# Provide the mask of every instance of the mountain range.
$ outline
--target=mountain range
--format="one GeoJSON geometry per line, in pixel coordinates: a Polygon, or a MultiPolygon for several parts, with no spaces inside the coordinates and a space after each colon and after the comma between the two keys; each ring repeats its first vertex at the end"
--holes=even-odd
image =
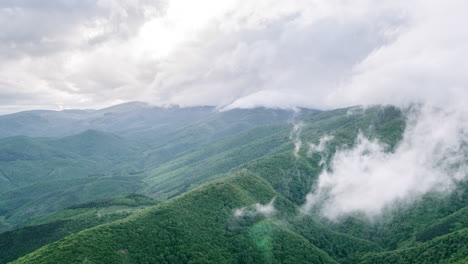
{"type": "Polygon", "coordinates": [[[358,213],[333,222],[316,212],[305,213],[301,210],[306,196],[313,188],[326,163],[337,150],[354,146],[358,133],[385,143],[391,152],[401,140],[407,123],[403,110],[391,106],[355,107],[323,111],[308,109],[288,110],[261,108],[221,111],[213,107],[155,107],[136,101],[99,110],[30,111],[0,116],[0,233],[0,263],[149,263],[468,263],[468,205],[467,184],[461,184],[451,194],[428,193],[416,202],[389,210],[378,220],[370,220],[358,213]],[[309,152],[306,143],[318,144],[325,135],[331,139],[326,148],[327,157],[309,152]]]}

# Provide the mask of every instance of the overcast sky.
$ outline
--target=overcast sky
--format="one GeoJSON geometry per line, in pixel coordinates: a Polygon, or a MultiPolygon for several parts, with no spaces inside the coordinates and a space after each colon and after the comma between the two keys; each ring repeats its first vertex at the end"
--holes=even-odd
{"type": "Polygon", "coordinates": [[[0,5],[0,114],[29,109],[96,108],[128,101],[144,101],[158,105],[215,105],[226,108],[264,106],[284,108],[298,106],[325,109],[360,104],[393,104],[402,105],[412,102],[427,102],[439,105],[453,104],[464,105],[468,100],[468,15],[468,0],[287,0],[167,0],[1,0],[0,5]]]}

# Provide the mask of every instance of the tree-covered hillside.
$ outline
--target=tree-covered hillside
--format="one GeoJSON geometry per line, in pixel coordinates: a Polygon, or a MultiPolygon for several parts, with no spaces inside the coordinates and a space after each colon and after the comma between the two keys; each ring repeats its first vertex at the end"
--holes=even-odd
{"type": "Polygon", "coordinates": [[[188,193],[126,219],[84,231],[49,245],[18,260],[13,263],[80,263],[84,261],[91,263],[449,263],[465,260],[467,249],[465,244],[466,238],[466,228],[436,238],[430,241],[394,251],[384,252],[384,245],[377,240],[359,238],[339,232],[309,216],[300,216],[298,206],[278,192],[263,178],[250,172],[239,172],[222,180],[202,186],[188,193]],[[267,210],[270,202],[274,206],[267,210]]]}
{"type": "Polygon", "coordinates": [[[235,216],[235,209],[252,206],[256,203],[267,204],[276,197],[274,204],[279,214],[295,210],[294,205],[274,191],[266,182],[252,174],[242,173],[224,181],[209,184],[129,218],[82,232],[47,246],[25,257],[19,259],[16,263],[56,263],[61,260],[65,263],[231,263],[336,263],[332,258],[293,231],[280,221],[253,211],[245,215],[235,216]]]}
{"type": "Polygon", "coordinates": [[[162,133],[135,138],[92,130],[76,135],[59,138],[38,138],[18,137],[1,139],[4,157],[15,155],[16,159],[6,159],[3,181],[11,183],[0,191],[0,219],[6,229],[16,229],[0,234],[0,249],[9,254],[2,261],[20,258],[12,263],[350,263],[466,263],[468,254],[467,239],[468,184],[462,182],[450,195],[431,192],[409,203],[396,204],[382,213],[379,218],[370,219],[364,215],[354,214],[332,221],[315,211],[304,213],[302,208],[306,196],[314,187],[320,174],[336,151],[354,147],[358,133],[383,142],[390,153],[399,145],[406,126],[404,114],[398,108],[377,106],[365,109],[350,108],[319,112],[303,110],[303,115],[286,111],[265,109],[235,110],[214,114],[162,133]],[[309,152],[310,144],[317,146],[324,137],[328,138],[325,151],[318,153],[309,152]],[[156,200],[137,195],[118,196],[133,192],[148,195],[156,200]],[[48,174],[52,168],[60,171],[48,174]],[[27,237],[35,238],[28,243],[27,237]]]}
{"type": "Polygon", "coordinates": [[[8,231],[0,234],[0,263],[5,263],[14,260],[43,246],[63,238],[68,235],[102,224],[125,218],[148,207],[156,204],[156,202],[150,198],[142,195],[132,194],[127,195],[110,199],[102,199],[75,205],[52,214],[38,218],[21,228],[12,231],[8,231]]]}
{"type": "MultiPolygon", "coordinates": [[[[51,213],[77,203],[135,192],[150,194],[154,197],[167,198],[197,185],[218,173],[222,173],[253,158],[257,158],[269,154],[271,150],[266,147],[286,143],[289,123],[294,114],[292,111],[267,109],[237,110],[214,113],[212,108],[198,108],[194,109],[176,108],[161,109],[138,104],[127,104],[92,112],[94,117],[99,112],[100,122],[107,124],[106,128],[120,134],[91,130],[87,130],[74,135],[57,138],[46,137],[38,138],[19,136],[0,138],[0,210],[0,231],[5,231],[20,226],[35,216],[51,213]],[[232,156],[236,148],[247,147],[250,143],[264,145],[263,149],[253,153],[246,152],[247,156],[240,160],[232,156]],[[203,163],[198,166],[199,173],[191,180],[187,180],[187,168],[191,162],[203,163]],[[267,134],[276,130],[287,136],[272,138],[278,133],[271,133],[272,139],[261,143],[261,138],[267,134]],[[167,122],[173,124],[155,132],[153,127],[167,122]],[[170,174],[179,174],[167,182],[167,167],[171,170],[170,174]],[[138,122],[138,129],[122,122],[138,122]],[[152,120],[139,120],[141,114],[152,120]],[[125,133],[117,129],[113,130],[109,128],[127,128],[125,133]],[[220,151],[232,157],[221,157],[220,151]],[[214,160],[222,160],[224,164],[211,162],[214,160]]],[[[60,115],[68,121],[75,112],[52,112],[52,116],[60,115]]],[[[20,113],[9,116],[0,117],[19,121],[17,117],[28,113],[20,113]]],[[[42,120],[46,126],[54,120],[42,120]]],[[[88,126],[96,128],[94,120],[88,126]]],[[[305,110],[304,114],[317,111],[305,110]]]]}

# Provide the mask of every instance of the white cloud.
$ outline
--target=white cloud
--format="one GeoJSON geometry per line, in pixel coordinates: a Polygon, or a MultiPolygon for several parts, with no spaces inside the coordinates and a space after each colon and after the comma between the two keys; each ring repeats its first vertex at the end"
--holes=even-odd
{"type": "Polygon", "coordinates": [[[130,43],[135,37],[138,28],[147,20],[162,13],[164,6],[160,1],[120,1],[116,0],[88,1],[53,1],[38,4],[34,1],[3,1],[0,5],[0,95],[3,99],[1,110],[5,112],[9,109],[48,108],[54,109],[60,107],[84,107],[109,105],[120,98],[127,99],[133,88],[140,89],[148,61],[137,59],[130,51],[130,43]],[[157,8],[161,13],[150,12],[157,8]]]}
{"type": "Polygon", "coordinates": [[[458,109],[441,109],[425,106],[419,111],[410,114],[408,124],[402,141],[394,152],[388,152],[382,144],[359,135],[355,147],[338,151],[332,159],[329,170],[324,170],[320,176],[315,191],[309,194],[303,209],[307,212],[314,208],[319,208],[325,216],[334,219],[346,214],[356,212],[362,212],[371,217],[378,215],[387,207],[398,201],[408,201],[431,191],[445,192],[453,189],[458,181],[467,180],[468,170],[467,162],[468,124],[468,115],[458,109]]]}
{"type": "MultiPolygon", "coordinates": [[[[290,3],[275,1],[261,1],[248,4],[240,3],[237,8],[203,30],[198,40],[182,46],[173,56],[169,56],[153,84],[155,99],[163,102],[168,100],[172,103],[228,105],[228,108],[261,106],[276,107],[327,107],[326,100],[331,91],[352,72],[353,65],[359,62],[375,49],[391,40],[384,30],[399,26],[399,20],[389,15],[396,10],[370,6],[363,6],[361,11],[351,8],[342,11],[324,1],[294,1],[290,3]],[[198,93],[208,93],[208,97],[183,100],[198,93]],[[374,19],[381,19],[380,23],[375,23],[374,19]],[[376,17],[373,13],[378,13],[382,18],[376,17]],[[342,43],[349,43],[345,48],[342,43]]],[[[349,3],[336,2],[335,5],[343,4],[343,8],[354,6],[349,3]]]]}
{"type": "Polygon", "coordinates": [[[270,216],[274,214],[275,213],[274,202],[277,198],[273,198],[269,203],[264,205],[259,203],[254,204],[253,206],[247,207],[243,207],[234,211],[234,215],[235,217],[254,216],[260,214],[266,216],[270,216]]]}
{"type": "Polygon", "coordinates": [[[468,96],[467,89],[468,77],[461,73],[468,68],[467,58],[468,54],[468,33],[459,27],[466,18],[463,11],[468,7],[466,1],[408,1],[406,15],[410,21],[408,26],[400,31],[394,42],[383,46],[369,54],[365,60],[354,66],[353,75],[349,82],[345,83],[329,97],[334,104],[349,104],[366,102],[404,105],[415,101],[435,104],[441,106],[452,103],[459,103],[466,100],[468,96]]]}
{"type": "Polygon", "coordinates": [[[155,104],[216,105],[229,108],[262,106],[286,108],[297,107],[330,108],[360,104],[388,104],[405,105],[411,102],[429,102],[438,105],[467,101],[466,83],[468,34],[462,27],[467,21],[464,11],[468,6],[464,0],[357,1],[341,0],[246,1],[238,0],[221,1],[207,0],[199,1],[175,0],[164,1],[136,0],[103,0],[99,1],[54,1],[44,4],[25,1],[5,1],[0,4],[0,80],[0,96],[11,99],[9,106],[47,105],[83,108],[110,104],[115,101],[144,100],[155,104]]]}

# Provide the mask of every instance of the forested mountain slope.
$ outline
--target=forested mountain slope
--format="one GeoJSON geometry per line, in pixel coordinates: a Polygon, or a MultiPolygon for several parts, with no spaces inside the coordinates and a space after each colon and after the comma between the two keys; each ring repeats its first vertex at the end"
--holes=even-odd
{"type": "Polygon", "coordinates": [[[125,196],[108,199],[103,199],[75,205],[52,214],[38,218],[27,224],[27,226],[11,231],[5,232],[0,234],[0,263],[5,263],[14,260],[43,246],[77,232],[89,228],[102,224],[125,218],[148,207],[156,204],[156,202],[150,198],[142,195],[130,194],[125,196]]]}
{"type": "MultiPolygon", "coordinates": [[[[380,218],[371,220],[357,213],[333,222],[314,212],[305,214],[302,210],[306,195],[312,190],[325,164],[337,150],[352,148],[358,134],[384,142],[391,152],[401,140],[407,122],[401,111],[392,107],[373,107],[368,109],[351,108],[320,112],[314,111],[295,116],[282,111],[261,109],[223,113],[223,117],[194,122],[167,135],[171,140],[150,141],[145,144],[127,137],[93,131],[84,132],[83,143],[72,136],[58,139],[22,138],[37,144],[53,156],[69,155],[108,166],[102,174],[85,177],[99,195],[81,196],[86,188],[78,188],[80,177],[71,178],[66,192],[78,195],[55,207],[48,197],[58,201],[67,194],[54,191],[44,192],[50,184],[46,182],[25,188],[23,192],[6,191],[2,195],[12,204],[23,204],[17,197],[45,198],[34,205],[49,209],[41,214],[36,214],[17,226],[29,226],[2,234],[17,239],[19,234],[39,230],[52,219],[61,220],[60,215],[82,207],[71,207],[54,215],[47,214],[71,205],[73,200],[83,201],[98,198],[109,188],[108,197],[134,192],[145,194],[156,199],[159,204],[140,212],[138,208],[130,217],[97,226],[101,222],[86,213],[77,217],[81,220],[88,217],[95,227],[82,225],[77,229],[67,229],[70,235],[18,259],[15,263],[464,263],[468,254],[466,242],[468,187],[464,182],[448,195],[431,192],[409,204],[403,204],[385,212],[380,218]],[[324,135],[330,139],[324,152],[320,154],[308,152],[309,144],[319,144],[324,135]],[[94,144],[85,144],[97,135],[104,137],[94,144]],[[108,184],[114,181],[121,181],[124,190],[108,184]],[[268,116],[283,116],[276,120],[259,122],[268,116]],[[90,145],[96,148],[90,152],[90,145]]],[[[11,206],[3,214],[6,223],[31,211],[39,212],[11,206]]],[[[31,251],[32,247],[24,251],[8,249],[12,256],[18,257],[31,251]]],[[[62,238],[51,231],[50,242],[62,238]]]]}
{"type": "MultiPolygon", "coordinates": [[[[429,241],[395,251],[383,252],[385,245],[376,240],[358,238],[343,233],[312,216],[301,216],[297,205],[276,191],[266,180],[255,174],[246,171],[237,173],[222,180],[201,187],[127,219],[85,231],[49,245],[19,260],[15,263],[61,263],[79,263],[85,260],[91,263],[274,263],[413,263],[450,263],[464,260],[466,256],[466,228],[441,236],[429,241]]],[[[366,223],[369,230],[375,227],[370,223],[366,223]]]]}
{"type": "MultiPolygon", "coordinates": [[[[193,163],[192,157],[203,164],[198,166],[202,172],[206,166],[215,166],[210,175],[225,172],[247,160],[232,161],[224,165],[213,163],[207,159],[211,157],[223,151],[227,153],[239,143],[246,145],[275,130],[281,130],[285,136],[281,138],[282,143],[287,140],[288,124],[295,114],[291,111],[264,109],[266,108],[213,112],[213,108],[199,108],[195,109],[175,108],[162,109],[134,103],[95,111],[103,114],[99,119],[110,127],[121,128],[126,127],[139,137],[135,138],[124,132],[120,135],[96,130],[87,130],[78,134],[59,138],[35,138],[18,136],[0,139],[0,209],[0,231],[20,226],[30,218],[56,211],[76,203],[134,192],[153,194],[157,193],[163,199],[201,183],[209,176],[204,174],[187,182],[182,169],[170,173],[180,173],[181,176],[173,177],[172,182],[165,182],[165,175],[162,171],[166,168],[181,167],[180,161],[190,159],[193,163]],[[140,124],[152,131],[151,125],[173,122],[157,133],[140,134],[141,130],[132,128],[120,123],[124,119],[130,122],[140,122],[139,117],[142,113],[152,120],[140,124]],[[256,128],[264,130],[263,134],[255,134],[256,128]],[[270,129],[261,128],[268,125],[277,126],[270,129]],[[155,185],[164,181],[167,187],[155,185]]],[[[49,114],[69,116],[68,112],[53,112],[49,114]]],[[[270,150],[262,150],[256,157],[268,154],[270,150]]],[[[304,114],[317,111],[304,110],[304,114]]]]}
{"type": "Polygon", "coordinates": [[[90,263],[259,263],[305,263],[309,262],[322,263],[336,263],[332,258],[284,225],[272,218],[256,213],[236,217],[234,213],[236,209],[253,206],[257,203],[268,204],[273,198],[279,214],[295,210],[294,206],[270,187],[261,179],[252,174],[242,173],[224,181],[207,185],[127,219],[85,231],[49,245],[25,257],[19,259],[16,263],[56,263],[60,261],[75,263],[86,261],[90,263]]]}

